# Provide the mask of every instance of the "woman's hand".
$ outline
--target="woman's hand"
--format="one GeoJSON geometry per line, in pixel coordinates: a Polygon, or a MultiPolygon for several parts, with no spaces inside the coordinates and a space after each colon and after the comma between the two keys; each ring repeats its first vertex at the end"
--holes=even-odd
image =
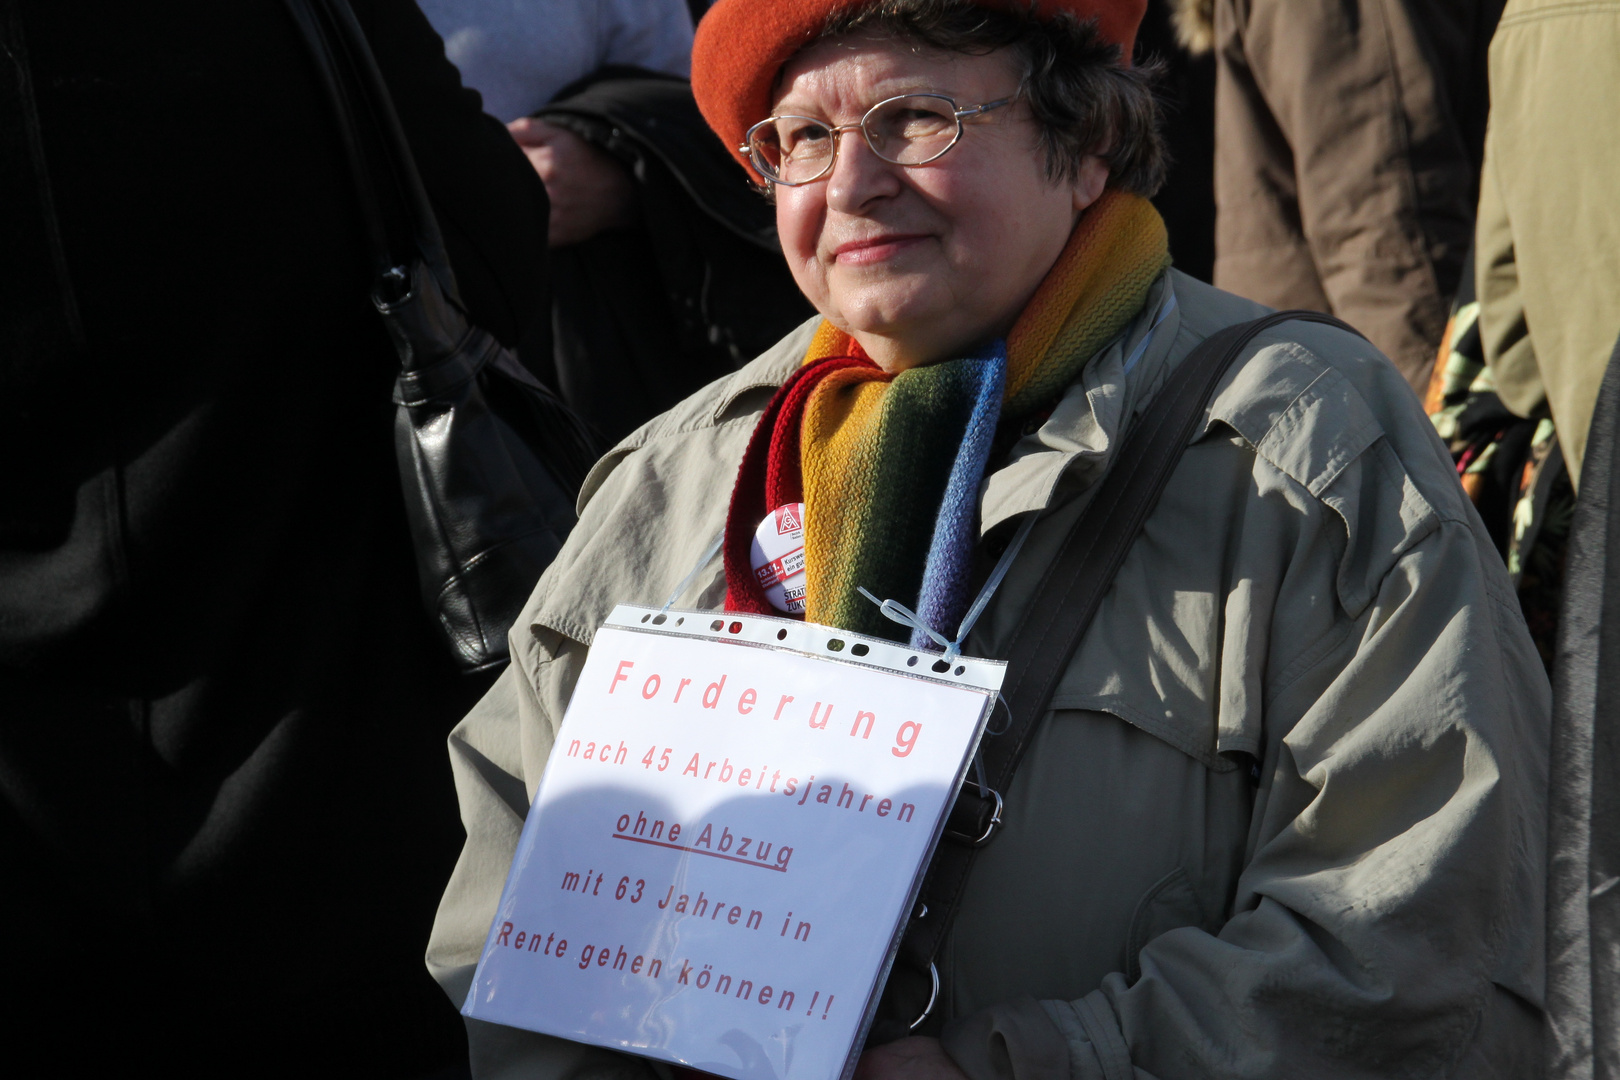
{"type": "Polygon", "coordinates": [[[861,1055],[853,1080],[968,1080],[967,1075],[947,1056],[938,1039],[923,1037],[910,1037],[869,1050],[861,1055]]]}
{"type": "Polygon", "coordinates": [[[554,248],[579,243],[607,230],[632,226],[636,218],[635,188],[628,170],[621,162],[571,132],[534,118],[519,118],[506,126],[545,184],[550,202],[549,246],[554,248]]]}

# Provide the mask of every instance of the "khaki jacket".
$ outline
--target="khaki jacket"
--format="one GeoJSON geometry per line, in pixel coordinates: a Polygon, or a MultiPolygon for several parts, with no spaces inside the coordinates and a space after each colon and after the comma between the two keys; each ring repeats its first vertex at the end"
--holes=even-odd
{"type": "Polygon", "coordinates": [[[1329,311],[1357,327],[1394,361],[1420,395],[1424,394],[1469,246],[1486,118],[1484,54],[1503,0],[1214,0],[1212,36],[1216,55],[1216,285],[1267,304],[1329,311]]]}
{"type": "MultiPolygon", "coordinates": [[[[1498,558],[1453,475],[1448,457],[1397,371],[1362,341],[1331,327],[1293,323],[1266,333],[1233,367],[1068,670],[1007,797],[1006,826],[978,859],[941,962],[945,1047],[974,1079],[1473,1076],[1514,1074],[1509,1050],[1533,1054],[1541,993],[1545,754],[1550,692],[1498,558]]],[[[638,431],[598,464],[581,495],[581,521],[512,632],[514,663],[449,740],[468,841],[443,899],[428,952],[429,967],[456,1003],[464,999],[527,810],[594,630],[617,602],[662,603],[721,529],[740,455],[766,401],[802,358],[812,323],[761,357],[638,431]]],[[[1171,270],[1126,335],[1095,356],[1049,418],[982,487],[982,525],[992,542],[1027,513],[1043,515],[971,639],[968,651],[998,657],[1043,569],[1106,469],[1123,431],[1200,339],[1264,310],[1171,270]],[[1129,374],[1124,365],[1170,288],[1178,302],[1129,374]]],[[[534,1034],[472,1023],[473,1063],[477,1077],[649,1077],[664,1067],[534,1034]]],[[[725,586],[717,560],[677,600],[682,607],[718,607],[725,586]]]]}
{"type": "Polygon", "coordinates": [[[1620,94],[1620,0],[1510,0],[1490,48],[1491,112],[1477,228],[1476,279],[1481,340],[1498,394],[1512,411],[1527,417],[1549,408],[1571,475],[1577,482],[1598,388],[1620,332],[1620,140],[1612,137],[1612,112],[1620,94]]]}

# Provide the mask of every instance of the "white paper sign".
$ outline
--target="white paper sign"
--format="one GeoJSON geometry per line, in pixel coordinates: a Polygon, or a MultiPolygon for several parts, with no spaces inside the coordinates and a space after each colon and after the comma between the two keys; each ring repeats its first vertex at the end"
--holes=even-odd
{"type": "Polygon", "coordinates": [[[952,664],[897,644],[788,620],[707,612],[667,612],[620,606],[595,637],[534,800],[464,1010],[465,1015],[661,1059],[740,1080],[836,1080],[849,1074],[927,863],[1005,671],[1000,662],[958,657],[952,664]]]}

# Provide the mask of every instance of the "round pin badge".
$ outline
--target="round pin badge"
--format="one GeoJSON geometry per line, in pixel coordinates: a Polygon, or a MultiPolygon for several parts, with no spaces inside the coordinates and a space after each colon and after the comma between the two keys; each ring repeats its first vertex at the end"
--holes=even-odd
{"type": "Polygon", "coordinates": [[[780,506],[767,515],[757,528],[751,547],[752,566],[770,604],[777,610],[785,613],[798,614],[805,610],[804,503],[793,503],[780,506]]]}

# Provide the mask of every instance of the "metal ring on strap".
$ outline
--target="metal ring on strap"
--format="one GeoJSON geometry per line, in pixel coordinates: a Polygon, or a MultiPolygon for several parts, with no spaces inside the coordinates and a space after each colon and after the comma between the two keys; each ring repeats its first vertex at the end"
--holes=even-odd
{"type": "Polygon", "coordinates": [[[981,847],[988,843],[1001,825],[1004,802],[1002,795],[994,789],[987,789],[994,800],[994,810],[981,835],[975,838],[964,833],[947,829],[945,837],[953,841],[974,848],[981,847]]]}
{"type": "Polygon", "coordinates": [[[931,961],[929,969],[932,982],[930,997],[928,1003],[920,1014],[909,1026],[908,1031],[915,1031],[931,1014],[936,1004],[940,988],[940,979],[936,964],[931,961]]]}

